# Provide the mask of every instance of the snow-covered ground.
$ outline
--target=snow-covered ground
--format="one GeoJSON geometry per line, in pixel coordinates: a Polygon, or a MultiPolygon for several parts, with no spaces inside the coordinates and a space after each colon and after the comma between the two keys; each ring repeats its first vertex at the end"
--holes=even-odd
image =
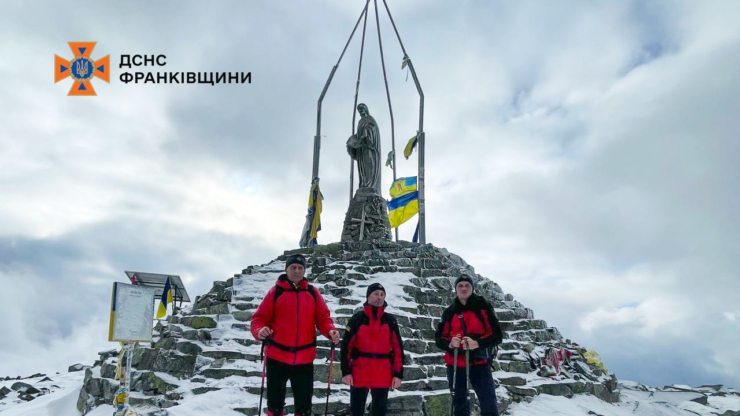
{"type": "MultiPolygon", "coordinates": [[[[660,389],[648,388],[636,382],[620,381],[621,403],[610,404],[589,395],[577,395],[571,399],[543,394],[536,396],[533,401],[512,404],[506,414],[514,416],[551,416],[556,415],[579,416],[657,416],[722,415],[728,410],[740,412],[740,393],[731,389],[716,390],[712,388],[692,389],[686,385],[660,389]]],[[[242,415],[232,409],[239,407],[255,407],[260,396],[245,392],[243,387],[259,387],[260,377],[245,377],[233,376],[196,383],[189,380],[180,380],[163,373],[157,373],[158,377],[171,384],[178,385],[182,398],[177,405],[166,410],[170,416],[242,415]],[[220,389],[203,394],[193,394],[192,389],[206,387],[220,389]]],[[[80,371],[50,376],[51,381],[41,381],[43,377],[20,380],[39,389],[47,389],[48,393],[28,402],[20,400],[16,391],[10,392],[0,402],[0,416],[81,416],[76,407],[85,372],[80,371]]],[[[364,300],[367,285],[373,282],[380,282],[386,287],[390,312],[398,315],[415,317],[399,307],[415,308],[418,304],[403,298],[403,283],[415,277],[409,273],[381,273],[373,274],[371,281],[361,281],[349,288],[352,294],[344,298],[364,300]]],[[[235,282],[236,291],[232,305],[249,301],[236,299],[241,296],[261,296],[271,287],[284,268],[284,262],[273,262],[254,271],[249,280],[235,282]]],[[[232,328],[233,317],[221,315],[213,335],[225,340],[217,346],[202,346],[204,351],[221,349],[255,355],[259,355],[259,345],[246,346],[238,343],[233,339],[253,339],[251,333],[232,328]]],[[[515,376],[525,378],[529,387],[537,385],[541,378],[534,373],[524,374],[499,371],[493,375],[500,378],[515,376]]],[[[219,367],[255,371],[262,370],[258,362],[239,360],[219,367]]],[[[350,316],[345,313],[337,314],[337,310],[347,310],[355,307],[340,304],[337,298],[327,297],[327,303],[334,316],[350,316]]],[[[89,412],[88,416],[109,416],[113,414],[113,406],[102,405],[89,412]]],[[[16,381],[0,381],[0,388],[10,388],[16,381]]],[[[412,393],[394,391],[391,397],[412,393]]],[[[322,388],[326,384],[316,382],[316,388],[322,388]]],[[[321,287],[325,285],[315,281],[314,286],[321,287]]],[[[93,370],[99,376],[100,367],[93,370]]],[[[133,392],[135,398],[143,393],[133,392]]],[[[293,401],[288,397],[287,404],[293,401]]]]}
{"type": "Polygon", "coordinates": [[[49,393],[41,396],[30,402],[26,402],[18,399],[18,393],[14,391],[10,392],[6,397],[0,400],[0,412],[4,416],[80,416],[80,412],[76,408],[76,403],[81,389],[85,371],[78,371],[64,374],[49,375],[50,381],[40,382],[45,377],[40,377],[22,380],[0,381],[0,390],[4,387],[10,389],[12,385],[18,381],[31,385],[40,390],[44,388],[49,389],[49,393]]]}
{"type": "Polygon", "coordinates": [[[589,395],[577,395],[570,399],[558,396],[540,395],[531,403],[523,403],[511,405],[510,411],[512,416],[591,416],[595,415],[608,416],[664,416],[721,415],[730,410],[740,412],[740,396],[729,394],[723,397],[709,396],[707,406],[688,400],[680,400],[693,394],[676,392],[676,397],[666,397],[670,392],[646,392],[629,389],[628,384],[637,384],[626,382],[620,383],[621,395],[621,402],[617,404],[610,404],[589,395]]]}
{"type": "MultiPolygon", "coordinates": [[[[508,413],[513,416],[628,416],[700,416],[722,415],[729,410],[740,412],[740,397],[733,390],[722,396],[712,395],[708,397],[708,404],[704,405],[689,400],[696,397],[698,393],[649,389],[634,382],[624,381],[620,383],[621,402],[617,404],[610,404],[589,395],[577,395],[571,399],[557,396],[539,395],[530,403],[518,403],[511,406],[508,413]]],[[[38,382],[42,378],[22,380],[38,388],[45,387],[50,388],[51,392],[30,402],[23,402],[17,399],[17,394],[13,392],[0,401],[0,413],[4,416],[82,416],[76,408],[76,403],[84,375],[83,371],[54,376],[51,382],[38,382]]],[[[246,396],[253,396],[237,388],[217,391],[201,395],[191,395],[184,398],[181,405],[167,409],[171,416],[241,415],[231,409],[237,404],[243,404],[246,396]]],[[[113,407],[109,405],[102,405],[90,412],[87,416],[109,416],[113,414],[113,407]]],[[[15,381],[0,382],[0,389],[4,386],[10,387],[15,381]]],[[[255,398],[249,397],[246,401],[250,402],[255,398]]]]}

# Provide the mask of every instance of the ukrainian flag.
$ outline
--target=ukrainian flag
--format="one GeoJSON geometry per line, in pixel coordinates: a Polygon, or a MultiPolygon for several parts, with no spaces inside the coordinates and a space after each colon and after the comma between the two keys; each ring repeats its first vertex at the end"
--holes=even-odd
{"type": "Polygon", "coordinates": [[[312,247],[317,245],[317,239],[318,233],[321,229],[321,222],[320,218],[322,211],[322,204],[323,196],[319,187],[318,179],[315,179],[312,185],[309,197],[308,206],[308,212],[301,238],[299,243],[300,247],[312,247]]]}
{"type": "Polygon", "coordinates": [[[389,219],[391,227],[396,228],[411,218],[418,213],[418,202],[417,179],[416,177],[398,178],[393,184],[390,190],[390,194],[393,199],[388,203],[389,219]]]}
{"type": "Polygon", "coordinates": [[[166,316],[167,305],[173,302],[172,292],[169,278],[167,278],[161,298],[161,302],[158,311],[157,315],[157,319],[164,318],[162,317],[166,316]]]}
{"type": "Polygon", "coordinates": [[[418,135],[413,137],[408,141],[408,142],[404,150],[404,155],[407,160],[408,160],[417,144],[418,140],[418,135]]]}

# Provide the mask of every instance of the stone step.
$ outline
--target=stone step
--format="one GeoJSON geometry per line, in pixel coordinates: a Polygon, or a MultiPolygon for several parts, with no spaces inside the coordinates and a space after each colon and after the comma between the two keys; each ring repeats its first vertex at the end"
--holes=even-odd
{"type": "MultiPolygon", "coordinates": [[[[409,394],[388,398],[388,404],[387,415],[424,416],[423,408],[425,401],[422,394],[409,394]]],[[[313,398],[312,414],[318,415],[322,415],[326,413],[330,415],[349,415],[349,410],[348,397],[346,396],[331,394],[327,410],[326,406],[326,402],[325,398],[317,397],[313,398]],[[340,401],[343,397],[344,402],[340,401]]],[[[246,407],[233,408],[234,411],[250,416],[256,416],[258,413],[258,406],[246,407]]],[[[293,413],[295,409],[293,405],[287,405],[285,408],[285,414],[293,413]]],[[[266,406],[263,405],[263,414],[266,414],[266,406]]],[[[368,404],[372,401],[368,399],[368,404]]]]}
{"type": "Polygon", "coordinates": [[[185,314],[186,316],[201,315],[211,315],[228,314],[230,310],[229,309],[229,304],[226,302],[222,302],[220,303],[216,303],[210,306],[202,308],[195,309],[185,314]]]}
{"type": "Polygon", "coordinates": [[[216,318],[212,315],[192,315],[183,317],[179,323],[185,326],[195,329],[215,328],[217,327],[216,318]]]}
{"type": "Polygon", "coordinates": [[[524,374],[532,372],[538,369],[532,369],[529,362],[520,361],[516,361],[502,360],[497,360],[499,366],[503,371],[510,372],[520,373],[524,374]]]}
{"type": "MultiPolygon", "coordinates": [[[[328,414],[335,415],[348,414],[348,405],[337,400],[333,401],[330,400],[328,410],[328,414]],[[347,413],[338,413],[345,409],[347,407],[347,413]]],[[[326,406],[326,402],[314,397],[312,409],[312,414],[324,414],[324,410],[326,406]]],[[[259,410],[257,406],[253,407],[241,407],[233,408],[234,411],[248,416],[257,416],[259,410]]],[[[284,414],[290,414],[295,411],[295,407],[292,405],[286,405],[284,409],[284,414]]],[[[262,415],[267,415],[266,400],[263,402],[262,415]]]]}
{"type": "Polygon", "coordinates": [[[358,305],[362,303],[362,301],[357,299],[341,298],[339,300],[339,304],[342,305],[358,305]]]}
{"type": "Polygon", "coordinates": [[[191,390],[191,392],[195,395],[199,395],[209,393],[209,392],[221,390],[221,388],[217,387],[207,387],[203,386],[205,387],[197,387],[191,390]]]}
{"type": "Polygon", "coordinates": [[[245,311],[237,310],[232,313],[233,318],[238,321],[243,322],[251,322],[251,319],[254,313],[253,311],[245,311]]]}
{"type": "Polygon", "coordinates": [[[504,385],[505,388],[514,396],[528,397],[532,397],[537,396],[538,392],[536,388],[514,385],[504,385]]]}
{"type": "Polygon", "coordinates": [[[508,309],[504,309],[496,308],[495,312],[496,316],[499,321],[515,321],[523,319],[533,319],[533,315],[531,314],[531,310],[524,308],[508,309]]]}
{"type": "Polygon", "coordinates": [[[520,330],[541,329],[547,329],[547,323],[543,320],[538,320],[522,319],[524,320],[510,321],[499,321],[503,331],[516,331],[520,330]]]}
{"type": "Polygon", "coordinates": [[[250,361],[260,361],[260,354],[250,354],[237,351],[219,350],[214,350],[212,351],[204,351],[201,355],[205,357],[217,359],[223,359],[234,360],[238,359],[250,361]]]}
{"type": "Polygon", "coordinates": [[[437,348],[436,344],[432,341],[423,340],[417,339],[404,339],[404,347],[405,351],[420,354],[436,353],[442,351],[437,348]]]}
{"type": "Polygon", "coordinates": [[[417,356],[412,358],[414,363],[420,365],[440,365],[444,364],[444,359],[445,353],[436,353],[434,354],[426,354],[422,356],[417,356]]]}
{"type": "Polygon", "coordinates": [[[562,337],[556,328],[548,328],[544,329],[537,329],[518,331],[504,331],[504,339],[532,342],[543,342],[561,340],[562,337]]]}
{"type": "Polygon", "coordinates": [[[246,322],[244,323],[238,323],[232,324],[231,328],[234,329],[244,331],[250,331],[251,327],[251,322],[246,322]]]}
{"type": "Polygon", "coordinates": [[[202,376],[207,378],[216,379],[223,379],[231,376],[250,377],[254,376],[261,377],[261,371],[251,371],[239,369],[229,369],[215,368],[211,368],[202,371],[202,376]]]}
{"type": "Polygon", "coordinates": [[[140,408],[149,407],[157,407],[162,409],[166,409],[180,404],[176,401],[167,399],[163,396],[150,396],[146,397],[130,396],[129,399],[129,403],[131,407],[136,407],[140,408]]]}
{"type": "Polygon", "coordinates": [[[438,390],[450,388],[449,387],[447,379],[438,378],[434,379],[430,379],[409,381],[404,380],[403,384],[397,389],[400,391],[417,391],[438,390]]]}
{"type": "MultiPolygon", "coordinates": [[[[322,381],[316,380],[314,388],[314,396],[321,398],[326,398],[326,380],[322,381]],[[321,382],[322,384],[317,385],[316,382],[321,382]]],[[[331,388],[332,394],[336,394],[338,392],[345,392],[349,395],[350,387],[342,383],[332,383],[331,388]]],[[[248,387],[244,387],[243,389],[252,394],[259,395],[261,388],[258,386],[250,386],[248,387]]],[[[286,397],[294,397],[290,383],[286,383],[286,397]]]]}
{"type": "Polygon", "coordinates": [[[513,351],[503,351],[499,352],[498,358],[499,360],[516,361],[522,361],[529,362],[528,358],[522,353],[518,349],[513,351]]]}
{"type": "Polygon", "coordinates": [[[237,302],[230,304],[233,306],[238,310],[242,311],[246,311],[249,310],[254,312],[259,306],[259,304],[247,302],[237,302]]]}
{"type": "Polygon", "coordinates": [[[499,345],[499,349],[502,350],[518,350],[522,349],[522,343],[516,341],[510,340],[505,340],[500,344],[499,345]]]}
{"type": "Polygon", "coordinates": [[[528,383],[526,383],[526,379],[524,377],[514,376],[506,376],[502,377],[498,377],[499,382],[505,386],[524,386],[528,383]]]}
{"type": "Polygon", "coordinates": [[[253,339],[245,338],[224,338],[223,341],[234,341],[242,345],[246,346],[261,345],[261,342],[257,341],[253,339]]]}

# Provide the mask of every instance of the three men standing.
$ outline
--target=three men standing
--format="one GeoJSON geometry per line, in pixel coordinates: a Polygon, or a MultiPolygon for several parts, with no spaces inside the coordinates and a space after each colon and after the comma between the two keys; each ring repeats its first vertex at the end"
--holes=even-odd
{"type": "MultiPolygon", "coordinates": [[[[332,321],[329,310],[321,294],[304,277],[307,264],[305,257],[299,254],[288,257],[285,272],[268,292],[252,318],[251,331],[256,340],[265,341],[266,349],[267,394],[268,416],[282,416],[285,402],[287,380],[291,381],[294,398],[296,416],[310,416],[313,393],[313,363],[316,353],[316,330],[338,345],[340,336],[332,321]]],[[[490,363],[494,358],[490,350],[502,341],[502,331],[491,304],[482,297],[474,294],[474,283],[471,276],[463,275],[454,282],[456,295],[452,304],[444,312],[435,335],[436,345],[446,352],[444,359],[447,366],[448,381],[453,392],[454,416],[469,416],[468,378],[479,399],[482,416],[498,416],[496,398],[490,363]]],[[[350,385],[352,416],[363,416],[368,393],[372,394],[372,416],[386,415],[389,389],[401,387],[404,356],[403,343],[395,316],[385,313],[387,305],[385,288],[378,282],[368,286],[364,308],[354,314],[348,324],[341,346],[341,366],[344,383],[350,385]]]]}

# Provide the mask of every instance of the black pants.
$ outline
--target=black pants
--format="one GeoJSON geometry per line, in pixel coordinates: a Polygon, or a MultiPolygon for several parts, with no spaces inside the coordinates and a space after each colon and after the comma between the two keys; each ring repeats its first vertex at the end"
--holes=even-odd
{"type": "MultiPolygon", "coordinates": [[[[490,367],[488,364],[470,365],[470,382],[479,400],[481,411],[481,416],[499,416],[498,411],[494,384],[490,367]]],[[[471,411],[468,396],[468,390],[465,367],[458,367],[454,396],[454,405],[455,409],[454,416],[469,416],[471,411]]],[[[454,367],[447,365],[447,376],[450,387],[452,389],[453,372],[454,367]]]]}
{"type": "Polygon", "coordinates": [[[365,408],[368,391],[371,390],[372,398],[372,416],[385,416],[387,409],[388,388],[372,388],[374,389],[351,387],[351,416],[363,416],[365,413],[365,408]]]}
{"type": "Polygon", "coordinates": [[[278,415],[284,408],[286,392],[286,385],[288,380],[290,380],[295,406],[295,414],[310,415],[311,410],[313,390],[313,364],[293,365],[286,364],[266,357],[267,361],[267,405],[269,410],[278,415]]]}

